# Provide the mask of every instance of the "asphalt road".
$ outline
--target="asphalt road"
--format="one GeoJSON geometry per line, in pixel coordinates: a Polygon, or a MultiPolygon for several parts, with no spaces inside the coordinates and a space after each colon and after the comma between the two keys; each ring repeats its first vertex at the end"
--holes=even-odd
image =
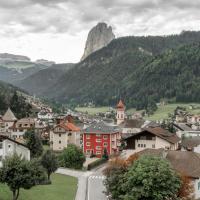
{"type": "Polygon", "coordinates": [[[102,172],[103,168],[98,169],[97,171],[93,172],[93,174],[88,177],[88,185],[87,189],[88,187],[87,194],[87,200],[107,200],[107,198],[105,194],[104,195],[105,187],[103,183],[103,182],[105,178],[105,176],[103,176],[102,172]]]}

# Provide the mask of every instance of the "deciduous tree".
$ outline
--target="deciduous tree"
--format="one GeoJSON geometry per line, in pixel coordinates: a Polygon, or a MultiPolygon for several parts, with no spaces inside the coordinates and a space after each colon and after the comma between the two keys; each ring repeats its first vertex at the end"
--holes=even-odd
{"type": "Polygon", "coordinates": [[[16,154],[14,154],[14,155],[3,160],[3,165],[1,169],[0,167],[0,182],[7,184],[13,194],[13,200],[17,200],[19,196],[19,193],[21,188],[28,189],[32,188],[34,186],[39,184],[45,180],[46,179],[45,175],[44,170],[39,164],[36,160],[28,161],[23,158],[22,158],[16,154]]]}

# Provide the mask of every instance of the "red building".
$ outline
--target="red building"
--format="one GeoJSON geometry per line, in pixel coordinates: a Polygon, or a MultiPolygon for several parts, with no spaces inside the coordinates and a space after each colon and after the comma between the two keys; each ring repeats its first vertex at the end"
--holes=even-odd
{"type": "Polygon", "coordinates": [[[121,144],[120,142],[121,138],[121,131],[120,131],[118,126],[113,126],[109,125],[104,122],[99,122],[93,124],[84,130],[83,137],[83,149],[85,154],[89,155],[93,154],[97,156],[97,157],[101,157],[103,155],[104,151],[104,149],[106,149],[108,154],[109,155],[119,151],[119,148],[121,144]]]}

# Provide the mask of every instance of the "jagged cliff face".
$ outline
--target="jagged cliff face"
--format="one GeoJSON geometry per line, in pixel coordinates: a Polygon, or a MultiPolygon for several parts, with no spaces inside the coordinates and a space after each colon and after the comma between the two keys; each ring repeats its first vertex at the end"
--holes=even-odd
{"type": "Polygon", "coordinates": [[[84,53],[81,59],[82,60],[84,60],[87,56],[96,51],[108,45],[115,37],[115,36],[112,31],[112,27],[107,25],[106,23],[99,23],[93,28],[92,28],[88,35],[88,36],[85,47],[84,53]]]}

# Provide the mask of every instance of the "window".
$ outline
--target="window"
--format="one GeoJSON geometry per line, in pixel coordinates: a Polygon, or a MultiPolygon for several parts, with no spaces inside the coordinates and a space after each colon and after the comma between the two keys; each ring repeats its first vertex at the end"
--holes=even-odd
{"type": "Polygon", "coordinates": [[[105,134],[103,137],[104,140],[107,140],[108,138],[107,134],[106,136],[105,134]]]}
{"type": "Polygon", "coordinates": [[[121,118],[123,118],[123,114],[121,114],[121,118]]]}
{"type": "Polygon", "coordinates": [[[86,136],[86,139],[90,139],[90,135],[88,133],[86,136]]]}
{"type": "Polygon", "coordinates": [[[101,151],[96,151],[96,154],[99,155],[101,154],[101,151]]]}
{"type": "Polygon", "coordinates": [[[3,143],[0,143],[0,149],[4,148],[3,147],[3,143]]]}
{"type": "Polygon", "coordinates": [[[59,144],[61,144],[61,141],[59,141],[59,144]]]}
{"type": "Polygon", "coordinates": [[[106,147],[108,146],[108,143],[106,142],[104,142],[103,146],[106,147]]]}
{"type": "Polygon", "coordinates": [[[72,136],[72,133],[68,133],[68,136],[72,136]]]}
{"type": "Polygon", "coordinates": [[[101,139],[96,139],[96,142],[101,142],[101,139]]]}
{"type": "Polygon", "coordinates": [[[152,148],[155,148],[155,144],[152,144],[152,148]]]}
{"type": "Polygon", "coordinates": [[[100,134],[96,134],[96,137],[101,137],[101,135],[100,134]]]}
{"type": "Polygon", "coordinates": [[[97,151],[98,150],[101,150],[101,146],[96,146],[97,151]]]}
{"type": "Polygon", "coordinates": [[[143,148],[143,144],[141,144],[141,148],[143,148]]]}
{"type": "Polygon", "coordinates": [[[61,137],[61,134],[59,134],[59,137],[61,137]]]}
{"type": "Polygon", "coordinates": [[[198,190],[200,190],[200,182],[198,182],[198,190]]]}
{"type": "Polygon", "coordinates": [[[90,146],[90,142],[86,142],[86,146],[90,146]]]}
{"type": "Polygon", "coordinates": [[[140,147],[140,144],[138,144],[138,147],[140,147]]]}
{"type": "Polygon", "coordinates": [[[141,135],[140,140],[146,140],[146,136],[142,136],[141,135]]]}
{"type": "Polygon", "coordinates": [[[144,144],[144,148],[146,148],[146,144],[144,144]]]}

